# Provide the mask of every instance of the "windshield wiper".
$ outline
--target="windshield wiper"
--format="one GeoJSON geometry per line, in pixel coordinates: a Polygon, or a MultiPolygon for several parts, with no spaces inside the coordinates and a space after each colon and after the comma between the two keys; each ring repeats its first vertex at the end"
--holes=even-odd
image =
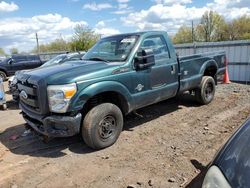
{"type": "Polygon", "coordinates": [[[87,59],[85,60],[96,61],[102,61],[107,63],[111,63],[109,61],[98,57],[94,57],[92,58],[87,59]]]}

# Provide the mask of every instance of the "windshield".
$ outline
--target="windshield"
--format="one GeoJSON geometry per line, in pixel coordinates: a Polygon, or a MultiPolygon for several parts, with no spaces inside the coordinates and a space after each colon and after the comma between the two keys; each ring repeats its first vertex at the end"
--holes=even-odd
{"type": "Polygon", "coordinates": [[[43,67],[56,64],[60,63],[66,56],[67,55],[59,55],[55,57],[43,64],[41,67],[43,67]]]}
{"type": "Polygon", "coordinates": [[[124,61],[126,60],[138,39],[138,35],[124,35],[126,36],[120,35],[122,36],[117,36],[105,38],[100,40],[91,50],[87,52],[83,58],[85,60],[102,60],[107,62],[111,62],[124,61]]]}

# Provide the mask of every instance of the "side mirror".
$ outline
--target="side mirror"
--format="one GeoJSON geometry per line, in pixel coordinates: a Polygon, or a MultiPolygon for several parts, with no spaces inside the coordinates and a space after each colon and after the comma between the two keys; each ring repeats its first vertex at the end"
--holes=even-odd
{"type": "Polygon", "coordinates": [[[8,62],[9,65],[11,65],[14,61],[15,60],[11,58],[8,62]]]}
{"type": "Polygon", "coordinates": [[[137,57],[135,57],[134,61],[135,67],[137,70],[144,69],[145,69],[154,65],[155,65],[155,61],[154,54],[152,49],[140,49],[137,53],[137,57]]]}

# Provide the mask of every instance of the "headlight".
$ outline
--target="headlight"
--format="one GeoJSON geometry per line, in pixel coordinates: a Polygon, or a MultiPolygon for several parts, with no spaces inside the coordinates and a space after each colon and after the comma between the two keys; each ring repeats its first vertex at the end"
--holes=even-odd
{"type": "Polygon", "coordinates": [[[231,187],[220,170],[217,166],[212,166],[208,171],[204,179],[202,186],[202,188],[231,188],[231,187]]]}
{"type": "Polygon", "coordinates": [[[76,84],[74,83],[70,84],[64,85],[51,85],[47,87],[48,98],[50,111],[53,112],[60,113],[64,113],[66,112],[70,102],[70,100],[75,94],[77,90],[76,84]]]}
{"type": "Polygon", "coordinates": [[[13,85],[16,85],[17,83],[17,79],[15,75],[12,82],[13,85]]]}

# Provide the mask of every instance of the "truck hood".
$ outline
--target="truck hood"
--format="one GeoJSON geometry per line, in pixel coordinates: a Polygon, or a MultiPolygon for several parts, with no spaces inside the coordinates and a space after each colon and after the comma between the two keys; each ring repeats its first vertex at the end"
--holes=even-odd
{"type": "MultiPolygon", "coordinates": [[[[32,83],[34,83],[35,79],[37,84],[39,80],[47,81],[47,84],[63,84],[81,81],[95,77],[99,76],[99,74],[96,75],[96,76],[92,73],[104,72],[106,72],[102,74],[107,74],[111,73],[114,67],[117,67],[121,64],[111,63],[109,64],[104,62],[96,61],[71,61],[60,64],[44,67],[40,67],[35,69],[23,71],[17,74],[17,78],[22,81],[28,81],[32,83]],[[110,71],[104,71],[105,69],[109,70],[110,68],[110,71]]],[[[100,76],[105,76],[106,75],[102,75],[100,76]]]]}

